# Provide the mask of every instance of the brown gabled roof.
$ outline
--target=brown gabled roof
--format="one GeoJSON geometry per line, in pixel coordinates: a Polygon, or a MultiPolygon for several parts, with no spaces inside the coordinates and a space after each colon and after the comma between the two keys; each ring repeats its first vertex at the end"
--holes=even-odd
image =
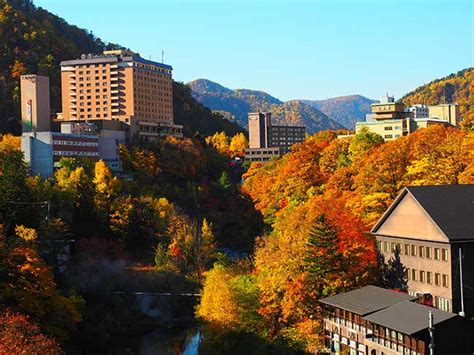
{"type": "Polygon", "coordinates": [[[444,185],[422,186],[409,186],[402,190],[402,191],[373,228],[371,233],[376,233],[379,228],[389,216],[406,194],[410,193],[450,241],[457,241],[474,239],[474,183],[467,185],[444,185]]]}
{"type": "Polygon", "coordinates": [[[459,316],[453,313],[449,313],[441,310],[416,303],[407,301],[403,301],[381,310],[366,316],[363,318],[375,323],[400,332],[408,335],[412,335],[429,327],[429,312],[432,312],[434,325],[441,323],[445,321],[459,316]]]}
{"type": "Polygon", "coordinates": [[[319,302],[334,307],[346,310],[362,316],[378,311],[404,301],[415,301],[417,298],[404,293],[386,289],[375,286],[369,285],[356,290],[338,294],[321,299],[319,302]]]}

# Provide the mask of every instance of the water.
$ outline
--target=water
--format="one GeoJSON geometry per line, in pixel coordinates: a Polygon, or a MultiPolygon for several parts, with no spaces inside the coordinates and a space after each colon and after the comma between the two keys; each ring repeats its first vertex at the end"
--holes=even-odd
{"type": "Polygon", "coordinates": [[[199,347],[201,340],[201,333],[198,327],[194,327],[184,330],[158,329],[142,337],[139,347],[138,353],[141,355],[154,355],[158,354],[163,355],[199,355],[199,347]]]}

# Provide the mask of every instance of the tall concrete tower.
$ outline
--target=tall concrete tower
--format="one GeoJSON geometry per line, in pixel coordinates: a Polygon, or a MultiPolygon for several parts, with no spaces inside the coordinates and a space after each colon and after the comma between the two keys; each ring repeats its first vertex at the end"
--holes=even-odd
{"type": "Polygon", "coordinates": [[[249,148],[265,148],[270,146],[271,115],[271,113],[265,113],[257,112],[255,113],[249,113],[248,117],[249,133],[249,148]]]}
{"type": "Polygon", "coordinates": [[[33,132],[50,131],[51,129],[50,105],[49,82],[49,78],[44,76],[36,75],[23,75],[20,80],[21,92],[21,109],[22,127],[23,133],[28,132],[33,132]]]}

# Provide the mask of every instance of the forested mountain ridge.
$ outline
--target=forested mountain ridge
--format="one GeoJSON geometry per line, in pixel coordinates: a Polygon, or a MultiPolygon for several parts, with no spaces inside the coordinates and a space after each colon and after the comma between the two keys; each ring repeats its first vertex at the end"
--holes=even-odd
{"type": "Polygon", "coordinates": [[[405,95],[399,100],[408,105],[418,104],[435,105],[445,103],[458,103],[460,107],[461,118],[466,122],[470,122],[471,126],[474,121],[474,67],[470,67],[439,79],[434,80],[424,85],[419,87],[405,95]]]}
{"type": "MultiPolygon", "coordinates": [[[[0,0],[0,132],[11,132],[17,134],[21,134],[20,120],[19,79],[22,74],[37,74],[50,76],[51,108],[53,113],[61,111],[60,71],[59,61],[77,58],[84,53],[100,53],[104,50],[109,49],[124,48],[119,45],[105,42],[88,31],[69,24],[63,19],[40,7],[36,7],[31,0],[0,0]]],[[[176,122],[183,124],[186,133],[193,134],[197,131],[203,134],[211,134],[218,131],[225,131],[230,135],[241,129],[231,124],[193,100],[189,92],[176,83],[175,88],[174,101],[180,104],[175,106],[176,122]]]]}
{"type": "Polygon", "coordinates": [[[355,122],[365,120],[365,114],[370,113],[371,109],[370,105],[378,101],[359,95],[350,95],[346,96],[343,96],[321,100],[299,100],[314,107],[339,123],[350,129],[354,129],[355,125],[355,122]]]}
{"type": "Polygon", "coordinates": [[[286,124],[293,125],[302,124],[306,126],[309,133],[313,133],[317,131],[329,129],[339,129],[344,127],[315,108],[305,103],[294,101],[283,102],[265,92],[245,89],[241,89],[231,90],[217,83],[204,79],[197,79],[186,84],[191,88],[193,96],[200,102],[211,109],[217,111],[229,112],[241,126],[247,127],[247,116],[249,112],[258,111],[268,111],[272,112],[275,124],[286,124]]]}

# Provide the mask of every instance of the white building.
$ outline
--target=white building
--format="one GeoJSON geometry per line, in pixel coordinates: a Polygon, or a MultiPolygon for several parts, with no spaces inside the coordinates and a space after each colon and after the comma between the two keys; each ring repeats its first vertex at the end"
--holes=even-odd
{"type": "Polygon", "coordinates": [[[409,112],[413,112],[413,118],[417,119],[418,118],[426,118],[430,117],[429,114],[429,110],[428,106],[421,104],[415,104],[417,105],[410,106],[408,109],[409,112]]]}

